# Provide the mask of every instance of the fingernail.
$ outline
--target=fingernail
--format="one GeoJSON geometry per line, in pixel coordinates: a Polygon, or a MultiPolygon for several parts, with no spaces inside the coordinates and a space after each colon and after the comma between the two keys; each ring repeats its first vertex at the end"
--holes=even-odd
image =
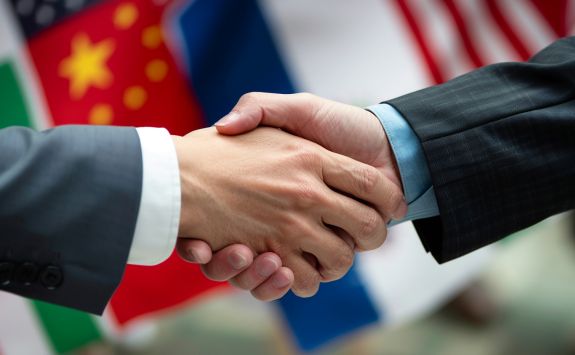
{"type": "Polygon", "coordinates": [[[278,289],[282,289],[286,287],[290,284],[291,280],[284,275],[282,274],[279,275],[273,278],[272,283],[273,287],[277,288],[278,289]]]}
{"type": "Polygon", "coordinates": [[[196,252],[195,250],[190,248],[191,249],[187,249],[186,253],[187,251],[188,260],[192,262],[198,262],[199,258],[199,256],[196,252]]]}
{"type": "Polygon", "coordinates": [[[233,253],[228,256],[228,261],[230,265],[231,265],[233,269],[238,270],[242,269],[248,265],[248,262],[246,258],[240,254],[236,253],[233,253]]]}
{"type": "Polygon", "coordinates": [[[404,200],[402,200],[402,201],[396,210],[396,211],[393,212],[392,217],[394,219],[398,220],[402,218],[407,214],[408,208],[407,202],[404,200]]]}
{"type": "Polygon", "coordinates": [[[279,267],[278,263],[275,260],[271,259],[265,259],[264,262],[260,263],[257,268],[257,273],[262,277],[266,278],[272,275],[279,267]]]}
{"type": "Polygon", "coordinates": [[[227,125],[238,119],[240,115],[239,112],[235,111],[230,112],[230,113],[223,117],[215,123],[215,127],[216,126],[222,127],[227,125]]]}

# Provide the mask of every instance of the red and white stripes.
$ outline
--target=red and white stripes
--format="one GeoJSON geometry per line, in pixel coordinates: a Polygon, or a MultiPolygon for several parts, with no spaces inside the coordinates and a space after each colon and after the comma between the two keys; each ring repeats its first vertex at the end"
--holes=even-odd
{"type": "Polygon", "coordinates": [[[426,64],[433,83],[439,83],[476,68],[495,62],[525,60],[538,51],[558,38],[572,33],[575,21],[575,0],[567,0],[545,2],[538,0],[488,0],[484,1],[466,0],[395,0],[398,8],[408,26],[426,64]]]}

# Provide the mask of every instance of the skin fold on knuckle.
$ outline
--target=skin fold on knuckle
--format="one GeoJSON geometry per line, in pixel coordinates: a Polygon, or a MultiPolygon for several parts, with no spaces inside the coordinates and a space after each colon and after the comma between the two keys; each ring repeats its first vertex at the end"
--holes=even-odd
{"type": "Polygon", "coordinates": [[[368,208],[358,221],[360,234],[365,237],[368,238],[374,237],[381,229],[383,222],[383,220],[379,214],[374,210],[368,208]]]}
{"type": "Polygon", "coordinates": [[[243,94],[238,102],[239,105],[251,105],[256,104],[259,100],[261,94],[256,92],[248,92],[250,93],[243,94]]]}
{"type": "Polygon", "coordinates": [[[375,190],[381,179],[380,174],[374,167],[365,166],[354,169],[353,176],[358,193],[363,196],[368,196],[372,194],[375,190]]]}
{"type": "Polygon", "coordinates": [[[369,210],[363,217],[360,228],[361,232],[361,237],[362,239],[360,243],[363,250],[372,250],[377,248],[382,245],[385,239],[385,234],[381,232],[385,229],[385,223],[382,217],[377,212],[373,210],[369,210]]]}
{"type": "Polygon", "coordinates": [[[387,235],[387,230],[384,226],[378,233],[374,235],[367,240],[364,240],[364,243],[358,243],[355,250],[359,252],[363,252],[373,250],[378,248],[382,246],[385,242],[387,235]]]}
{"type": "Polygon", "coordinates": [[[299,247],[298,243],[301,243],[301,238],[307,238],[311,232],[309,218],[309,214],[298,209],[293,210],[286,210],[282,212],[282,216],[279,218],[275,227],[276,229],[273,234],[268,237],[266,244],[269,251],[273,251],[283,259],[284,256],[298,251],[299,247]]]}
{"type": "Polygon", "coordinates": [[[303,181],[295,186],[294,185],[292,194],[293,202],[293,206],[295,210],[302,211],[308,211],[317,208],[324,203],[324,198],[323,198],[321,190],[318,185],[310,181],[303,181]]]}
{"type": "Polygon", "coordinates": [[[347,246],[342,248],[337,252],[334,255],[333,259],[329,265],[329,267],[324,267],[322,263],[321,277],[324,282],[334,281],[339,279],[343,277],[349,270],[352,266],[354,261],[355,256],[353,250],[347,246]]]}
{"type": "Polygon", "coordinates": [[[305,143],[299,145],[297,149],[291,151],[291,163],[301,169],[317,171],[321,168],[322,161],[322,157],[317,149],[309,144],[305,143]]]}

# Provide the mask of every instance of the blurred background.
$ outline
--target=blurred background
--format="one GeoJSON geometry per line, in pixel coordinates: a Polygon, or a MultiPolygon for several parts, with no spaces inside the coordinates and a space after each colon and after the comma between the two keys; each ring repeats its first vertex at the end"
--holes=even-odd
{"type": "MultiPolygon", "coordinates": [[[[447,299],[445,304],[410,322],[397,326],[374,325],[340,338],[310,354],[319,354],[446,355],[575,354],[575,244],[568,216],[559,216],[511,237],[476,279],[483,289],[481,294],[471,294],[473,305],[483,317],[480,321],[456,306],[457,300],[447,299]],[[481,300],[484,291],[489,300],[481,300]],[[488,311],[484,308],[495,306],[488,311]]],[[[217,297],[201,305],[160,321],[154,331],[153,340],[142,341],[141,346],[113,345],[106,348],[110,353],[125,354],[295,354],[299,352],[279,315],[248,299],[246,295],[238,294],[233,296],[217,297]]],[[[98,354],[101,352],[79,352],[83,354],[98,354]]]]}
{"type": "MultiPolygon", "coordinates": [[[[575,1],[565,0],[258,0],[7,0],[0,2],[0,126],[20,125],[42,129],[64,124],[94,124],[165,127],[177,135],[210,125],[228,112],[243,93],[254,91],[290,93],[304,91],[358,106],[366,106],[444,81],[489,63],[524,60],[556,39],[572,34],[575,23],[575,1]]],[[[324,285],[316,297],[303,300],[291,295],[273,304],[260,303],[226,285],[205,280],[197,266],[184,263],[175,256],[155,267],[128,266],[125,277],[102,318],[0,292],[0,354],[288,354],[575,354],[575,225],[573,216],[560,214],[499,243],[440,266],[424,250],[410,222],[392,228],[388,241],[379,250],[359,255],[349,275],[335,283],[324,285]]]]}

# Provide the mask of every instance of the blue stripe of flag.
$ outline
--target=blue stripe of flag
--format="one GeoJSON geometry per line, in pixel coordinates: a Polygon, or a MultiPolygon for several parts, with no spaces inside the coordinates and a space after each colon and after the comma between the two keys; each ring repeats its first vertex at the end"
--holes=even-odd
{"type": "Polygon", "coordinates": [[[186,62],[192,86],[206,115],[207,124],[211,125],[231,110],[242,94],[253,91],[264,91],[282,93],[293,93],[294,89],[258,5],[253,0],[195,0],[181,14],[178,21],[185,44],[186,62]]]}
{"type": "MultiPolygon", "coordinates": [[[[185,59],[192,87],[205,113],[207,124],[211,125],[231,109],[242,94],[252,91],[291,93],[295,90],[264,17],[256,1],[252,0],[195,0],[186,7],[177,20],[183,43],[185,59]]],[[[321,289],[314,298],[303,299],[290,294],[278,302],[279,307],[295,337],[300,348],[305,351],[312,350],[328,342],[379,320],[379,314],[371,301],[355,267],[347,275],[337,282],[322,285],[321,289]]]]}

